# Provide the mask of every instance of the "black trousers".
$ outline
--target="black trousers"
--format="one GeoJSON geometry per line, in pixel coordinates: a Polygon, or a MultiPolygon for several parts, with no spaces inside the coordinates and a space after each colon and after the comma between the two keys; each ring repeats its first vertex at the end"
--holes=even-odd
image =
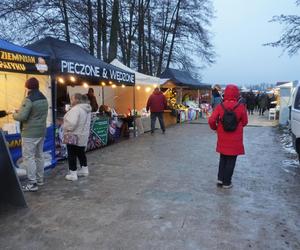
{"type": "Polygon", "coordinates": [[[266,108],[261,108],[260,106],[259,111],[259,115],[264,115],[264,113],[266,110],[266,108]]]}
{"type": "Polygon", "coordinates": [[[72,171],[76,171],[77,169],[77,158],[79,159],[80,165],[81,166],[87,166],[87,160],[85,152],[85,147],[81,147],[74,145],[67,144],[68,159],[69,169],[72,171]]]}
{"type": "Polygon", "coordinates": [[[218,180],[223,182],[223,185],[230,185],[231,183],[232,178],[236,162],[237,156],[231,156],[220,154],[219,170],[218,175],[218,180]]]}
{"type": "Polygon", "coordinates": [[[155,129],[155,127],[156,119],[158,118],[160,125],[161,128],[164,133],[165,129],[165,126],[163,118],[163,112],[151,112],[151,132],[153,133],[155,129]]]}

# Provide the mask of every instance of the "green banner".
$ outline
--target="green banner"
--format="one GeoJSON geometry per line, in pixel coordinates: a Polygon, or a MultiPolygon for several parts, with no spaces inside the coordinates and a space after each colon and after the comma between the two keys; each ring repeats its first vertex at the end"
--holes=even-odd
{"type": "Polygon", "coordinates": [[[108,132],[109,120],[105,118],[96,118],[92,120],[92,132],[95,137],[97,137],[97,139],[101,141],[101,146],[103,146],[107,145],[108,137],[108,132]]]}

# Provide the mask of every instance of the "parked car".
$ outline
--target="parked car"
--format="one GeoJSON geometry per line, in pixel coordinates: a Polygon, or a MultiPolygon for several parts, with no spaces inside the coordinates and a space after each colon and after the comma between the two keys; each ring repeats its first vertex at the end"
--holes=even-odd
{"type": "Polygon", "coordinates": [[[298,154],[299,162],[300,160],[300,84],[298,84],[294,91],[292,95],[291,112],[291,118],[290,116],[291,122],[290,120],[291,129],[293,137],[293,144],[295,149],[298,154]]]}

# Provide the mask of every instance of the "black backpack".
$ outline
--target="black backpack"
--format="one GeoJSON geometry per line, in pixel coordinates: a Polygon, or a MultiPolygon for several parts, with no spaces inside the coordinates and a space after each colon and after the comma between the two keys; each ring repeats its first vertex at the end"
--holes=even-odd
{"type": "Polygon", "coordinates": [[[234,109],[226,109],[222,102],[221,105],[224,111],[224,114],[222,118],[221,117],[221,122],[225,131],[230,132],[231,132],[235,131],[238,125],[238,121],[236,113],[233,111],[240,105],[239,101],[233,108],[234,109]]]}

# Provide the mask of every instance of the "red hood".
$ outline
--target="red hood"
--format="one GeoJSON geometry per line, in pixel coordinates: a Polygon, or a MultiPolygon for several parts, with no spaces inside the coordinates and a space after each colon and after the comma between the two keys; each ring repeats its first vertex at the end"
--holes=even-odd
{"type": "Polygon", "coordinates": [[[237,101],[239,99],[240,95],[240,94],[239,90],[237,86],[233,84],[229,84],[225,89],[224,96],[224,100],[230,101],[233,100],[237,101]]]}
{"type": "Polygon", "coordinates": [[[164,94],[159,90],[155,90],[154,89],[153,94],[157,95],[164,94]]]}

